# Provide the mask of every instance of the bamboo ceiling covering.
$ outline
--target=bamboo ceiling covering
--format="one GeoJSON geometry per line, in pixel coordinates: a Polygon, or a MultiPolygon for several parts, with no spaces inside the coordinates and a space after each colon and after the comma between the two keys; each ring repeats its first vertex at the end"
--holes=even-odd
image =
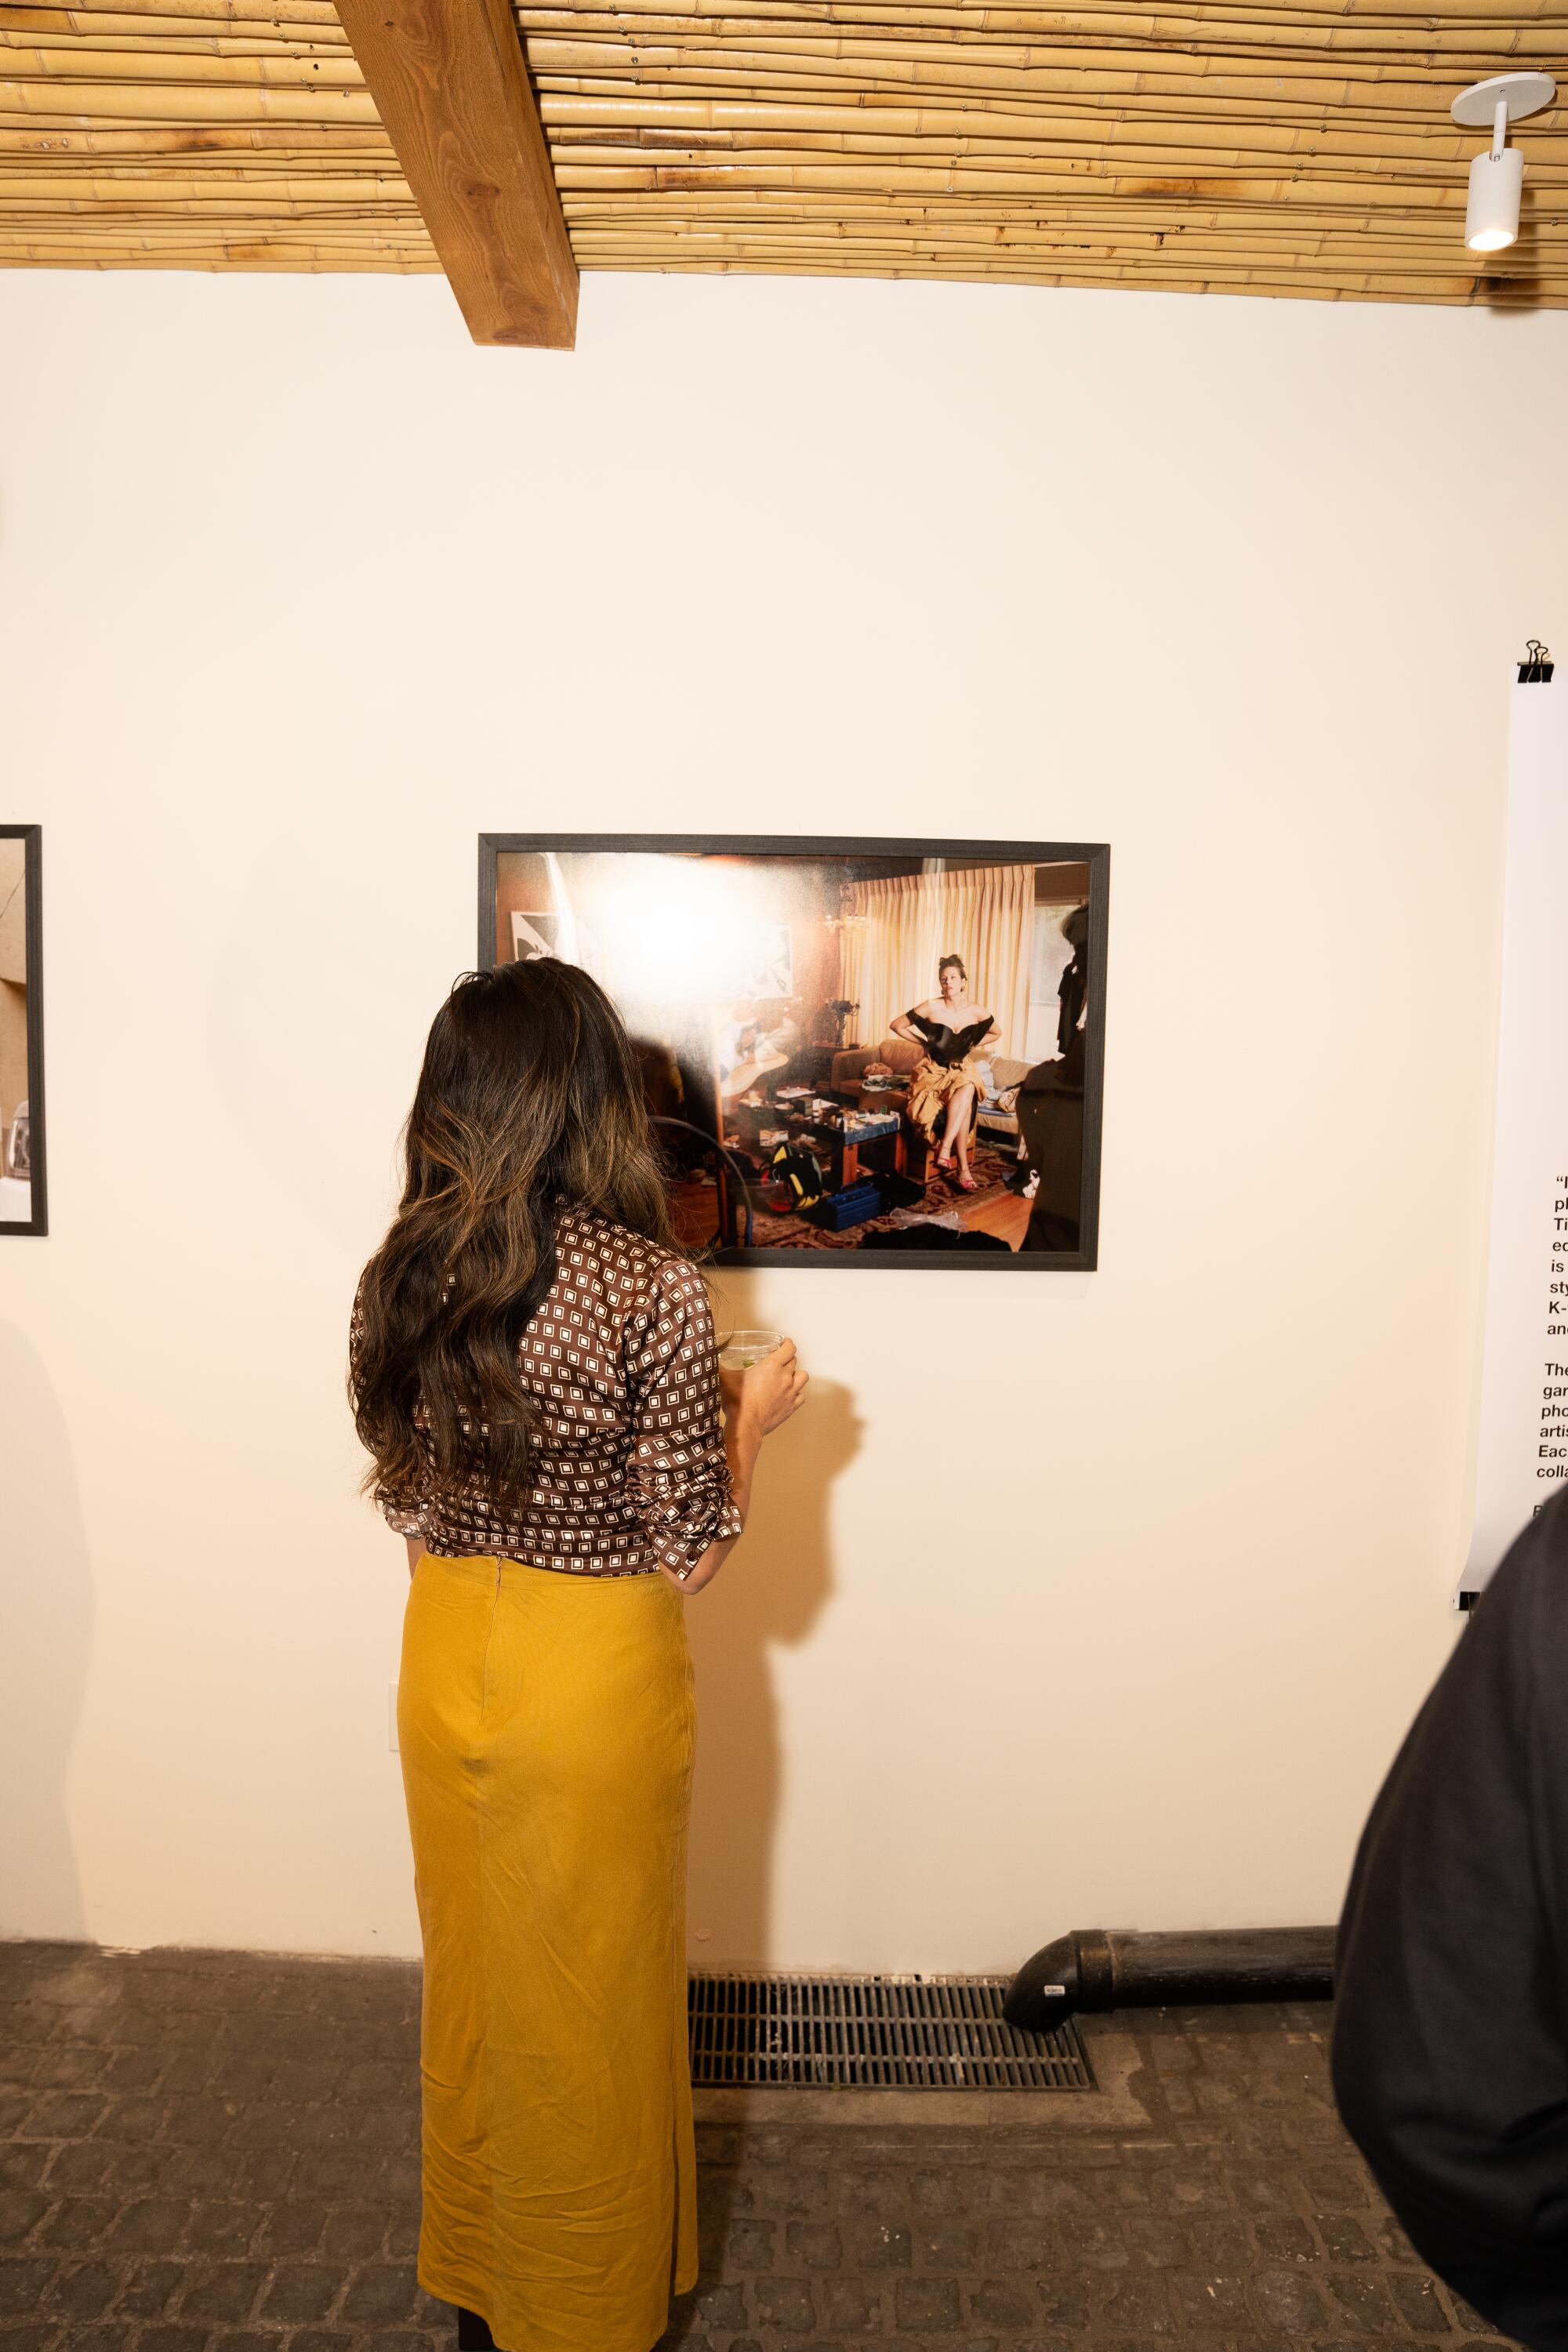
{"type": "MultiPolygon", "coordinates": [[[[1467,164],[1485,137],[1456,131],[1447,104],[1463,84],[1526,63],[1557,73],[1568,66],[1568,0],[1426,6],[1250,0],[1169,10],[1087,0],[1054,8],[907,0],[622,0],[612,8],[581,4],[517,9],[575,256],[584,268],[850,273],[1458,302],[1486,299],[1568,304],[1568,139],[1561,106],[1519,126],[1527,162],[1524,229],[1515,248],[1477,265],[1461,240],[1467,164]]],[[[328,0],[135,0],[112,9],[0,3],[0,261],[13,265],[400,270],[436,268],[432,247],[328,0]]]]}

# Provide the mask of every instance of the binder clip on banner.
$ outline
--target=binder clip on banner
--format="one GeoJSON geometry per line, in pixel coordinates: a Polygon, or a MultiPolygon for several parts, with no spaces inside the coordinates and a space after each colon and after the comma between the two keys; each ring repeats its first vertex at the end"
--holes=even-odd
{"type": "Polygon", "coordinates": [[[1519,662],[1517,682],[1521,685],[1534,683],[1551,683],[1553,672],[1553,664],[1549,649],[1539,641],[1531,639],[1527,641],[1526,656],[1519,662]]]}

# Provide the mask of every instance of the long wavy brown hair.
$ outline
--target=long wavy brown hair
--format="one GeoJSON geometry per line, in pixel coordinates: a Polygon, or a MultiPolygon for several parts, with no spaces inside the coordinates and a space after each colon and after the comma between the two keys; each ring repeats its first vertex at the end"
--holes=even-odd
{"type": "Polygon", "coordinates": [[[499,1503],[519,1505],[530,1489],[530,1406],[521,1381],[518,1344],[556,1274],[555,1215],[574,1202],[661,1243],[669,1244],[667,1181],[655,1150],[634,1050],[610,999],[584,970],[543,957],[459,978],[433,1022],[405,1138],[406,1172],[400,1207],[386,1237],[361,1278],[350,1389],[359,1436],[373,1458],[363,1486],[380,1501],[406,1496],[430,1465],[442,1486],[478,1475],[499,1503]]]}

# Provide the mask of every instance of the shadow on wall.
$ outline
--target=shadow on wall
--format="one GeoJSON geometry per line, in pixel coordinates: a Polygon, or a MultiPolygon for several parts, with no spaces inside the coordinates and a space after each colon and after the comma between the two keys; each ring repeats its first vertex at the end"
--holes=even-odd
{"type": "Polygon", "coordinates": [[[67,1777],[87,1682],[94,1611],[89,1559],[71,1446],[55,1390],[32,1344],[15,1328],[0,1322],[0,1427],[5,1431],[0,1478],[0,1543],[5,1566],[5,1596],[0,1636],[0,1780],[14,1801],[0,1810],[0,1932],[76,1940],[89,1933],[67,1813],[67,1777]]]}
{"type": "Polygon", "coordinates": [[[695,1967],[755,1967],[768,1960],[773,1838],[783,1778],[777,1717],[768,1652],[772,1644],[795,1645],[805,1638],[833,1586],[826,1522],[831,1483],[858,1449],[861,1429],[848,1390],[814,1378],[802,1410],[765,1444],[746,1536],[710,1589],[689,1602],[687,1622],[697,1677],[699,1730],[690,1852],[689,1952],[695,1967]],[[710,1940],[696,1939],[696,1928],[710,1927],[710,1940]]]}

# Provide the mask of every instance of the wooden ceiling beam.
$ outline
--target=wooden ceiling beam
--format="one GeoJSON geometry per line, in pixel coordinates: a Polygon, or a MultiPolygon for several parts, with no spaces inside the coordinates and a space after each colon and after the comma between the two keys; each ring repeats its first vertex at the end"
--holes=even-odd
{"type": "Polygon", "coordinates": [[[507,0],[338,0],[338,14],[426,229],[474,340],[478,344],[571,349],[574,343],[579,278],[518,31],[507,0]]]}

